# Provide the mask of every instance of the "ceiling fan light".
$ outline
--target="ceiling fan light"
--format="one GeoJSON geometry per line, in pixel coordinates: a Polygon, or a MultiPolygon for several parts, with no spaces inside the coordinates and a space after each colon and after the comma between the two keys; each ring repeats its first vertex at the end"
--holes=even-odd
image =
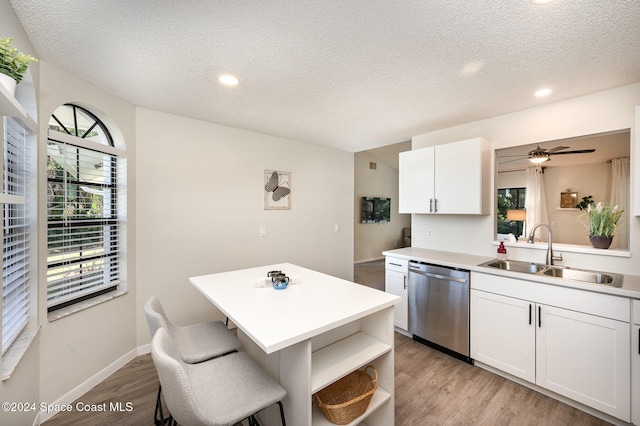
{"type": "Polygon", "coordinates": [[[539,164],[550,160],[549,156],[545,154],[537,156],[535,155],[530,158],[529,159],[530,162],[537,164],[539,164]]]}

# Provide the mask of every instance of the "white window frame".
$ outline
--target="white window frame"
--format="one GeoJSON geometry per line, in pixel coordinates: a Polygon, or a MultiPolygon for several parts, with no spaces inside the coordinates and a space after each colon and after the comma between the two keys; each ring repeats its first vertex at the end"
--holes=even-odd
{"type": "MultiPolygon", "coordinates": [[[[108,205],[112,200],[111,196],[105,196],[103,200],[104,204],[102,210],[103,216],[109,216],[95,226],[108,235],[111,230],[116,239],[112,241],[116,246],[113,252],[106,240],[103,238],[104,257],[103,269],[98,268],[101,272],[102,279],[100,283],[95,282],[87,289],[82,288],[86,275],[80,270],[71,282],[79,291],[54,298],[48,296],[47,301],[48,317],[50,321],[77,311],[81,310],[110,299],[126,292],[124,282],[126,271],[126,240],[124,227],[126,210],[126,152],[113,146],[110,136],[107,144],[50,129],[48,129],[47,148],[51,144],[65,150],[86,154],[90,152],[111,158],[104,163],[103,173],[107,173],[113,178],[113,182],[104,186],[105,192],[112,195],[115,199],[115,205],[108,205]],[[109,268],[105,267],[110,261],[118,265],[119,270],[113,274],[108,273],[109,268]],[[115,212],[111,215],[104,215],[105,211],[115,212]]],[[[48,241],[47,245],[49,248],[49,231],[55,225],[49,213],[49,194],[47,194],[47,221],[48,241]]],[[[108,133],[107,127],[84,107],[66,105],[70,107],[75,107],[88,114],[98,122],[101,129],[108,133]]],[[[47,266],[47,273],[54,271],[54,260],[48,253],[47,266]]],[[[67,181],[65,172],[63,186],[78,184],[67,181]]],[[[47,292],[48,294],[51,279],[47,278],[47,292]]],[[[94,265],[99,264],[103,261],[96,258],[94,265]]],[[[72,227],[75,220],[68,220],[72,227]]],[[[52,278],[51,282],[54,286],[57,282],[52,278]]],[[[50,180],[46,179],[49,187],[50,180]]],[[[60,226],[59,220],[56,226],[60,226]]],[[[70,264],[75,263],[71,259],[70,264]]]]}
{"type": "Polygon", "coordinates": [[[20,120],[5,116],[0,119],[0,132],[3,137],[3,148],[0,152],[3,169],[2,191],[0,191],[0,218],[3,224],[2,257],[3,280],[2,293],[2,339],[0,343],[2,358],[1,380],[7,380],[36,334],[38,329],[36,318],[36,298],[37,286],[33,285],[37,261],[35,246],[37,242],[36,227],[36,200],[35,196],[36,170],[32,155],[35,151],[36,138],[20,120]],[[18,155],[9,155],[7,151],[13,151],[18,155]]]}

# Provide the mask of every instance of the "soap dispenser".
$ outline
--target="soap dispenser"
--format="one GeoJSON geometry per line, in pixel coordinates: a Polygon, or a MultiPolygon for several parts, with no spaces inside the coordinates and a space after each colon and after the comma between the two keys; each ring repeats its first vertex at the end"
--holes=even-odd
{"type": "Polygon", "coordinates": [[[503,242],[501,241],[499,246],[497,250],[497,259],[502,260],[506,260],[507,258],[507,251],[505,247],[503,242]]]}

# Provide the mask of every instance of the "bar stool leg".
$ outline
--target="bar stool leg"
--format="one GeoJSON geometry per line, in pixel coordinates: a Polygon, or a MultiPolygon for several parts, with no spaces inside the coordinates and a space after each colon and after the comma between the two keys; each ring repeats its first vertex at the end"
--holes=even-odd
{"type": "Polygon", "coordinates": [[[282,424],[282,426],[286,426],[286,422],[285,418],[283,405],[281,401],[278,401],[277,403],[279,406],[281,418],[282,424]]]}
{"type": "MultiPolygon", "coordinates": [[[[286,426],[286,422],[285,417],[283,405],[281,401],[276,401],[279,406],[280,413],[282,426],[286,426]]],[[[249,426],[260,426],[260,424],[257,420],[255,416],[256,415],[252,415],[248,418],[249,426]]]]}
{"type": "Polygon", "coordinates": [[[173,418],[170,416],[165,419],[162,407],[161,394],[161,385],[159,385],[158,390],[154,415],[154,425],[158,426],[167,424],[172,425],[173,418]]]}

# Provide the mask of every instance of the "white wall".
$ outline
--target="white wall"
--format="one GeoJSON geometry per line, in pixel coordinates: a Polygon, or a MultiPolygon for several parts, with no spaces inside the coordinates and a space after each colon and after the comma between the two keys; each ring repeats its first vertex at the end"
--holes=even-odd
{"type": "MultiPolygon", "coordinates": [[[[640,104],[640,84],[635,84],[500,116],[419,135],[412,138],[412,148],[416,149],[481,136],[491,141],[494,149],[630,128],[631,132],[632,171],[634,162],[638,162],[639,139],[638,131],[635,127],[635,107],[640,104]]],[[[494,216],[450,216],[412,215],[412,234],[414,246],[490,256],[495,256],[494,235],[494,216]],[[426,229],[433,229],[433,237],[427,237],[426,229]]],[[[635,258],[640,252],[640,217],[632,216],[630,220],[631,258],[624,258],[567,252],[563,253],[566,265],[634,274],[640,274],[640,265],[635,258]]],[[[511,248],[508,253],[510,258],[534,261],[544,261],[545,251],[511,248]]],[[[633,204],[635,188],[632,173],[631,196],[631,206],[633,204]]],[[[491,185],[492,203],[496,202],[491,185]]]]}
{"type": "MultiPolygon", "coordinates": [[[[178,323],[207,319],[222,319],[222,315],[189,284],[187,277],[280,262],[289,262],[348,279],[353,278],[353,154],[336,150],[199,121],[139,108],[137,114],[137,196],[139,220],[137,226],[138,254],[138,308],[152,295],[157,295],[165,306],[168,315],[178,323]],[[264,169],[291,172],[291,210],[264,210],[264,169]],[[268,237],[259,237],[259,226],[267,226],[268,237]],[[335,224],[340,225],[340,232],[335,232],[335,224]]],[[[140,308],[138,314],[138,344],[149,343],[149,332],[140,308]]]]}
{"type": "Polygon", "coordinates": [[[382,258],[382,251],[402,247],[402,228],[411,226],[411,215],[398,213],[398,190],[399,186],[398,170],[389,166],[367,152],[360,152],[355,154],[355,165],[354,176],[355,187],[354,210],[355,262],[382,258]],[[360,220],[361,201],[362,197],[372,197],[391,198],[391,219],[389,223],[371,224],[362,224],[360,220]],[[370,169],[370,161],[377,164],[375,171],[370,169]]]}
{"type": "MultiPolygon", "coordinates": [[[[548,220],[552,227],[554,241],[570,244],[590,245],[588,234],[583,221],[578,218],[584,212],[573,210],[565,210],[559,209],[560,203],[560,193],[569,190],[578,193],[579,202],[583,196],[592,195],[595,202],[610,200],[611,170],[611,165],[606,163],[596,163],[595,164],[559,167],[550,167],[545,170],[544,176],[546,196],[546,202],[548,213],[548,220]]],[[[614,238],[611,248],[619,248],[621,243],[620,238],[614,238]]],[[[623,248],[628,249],[626,242],[623,248]]]]}

